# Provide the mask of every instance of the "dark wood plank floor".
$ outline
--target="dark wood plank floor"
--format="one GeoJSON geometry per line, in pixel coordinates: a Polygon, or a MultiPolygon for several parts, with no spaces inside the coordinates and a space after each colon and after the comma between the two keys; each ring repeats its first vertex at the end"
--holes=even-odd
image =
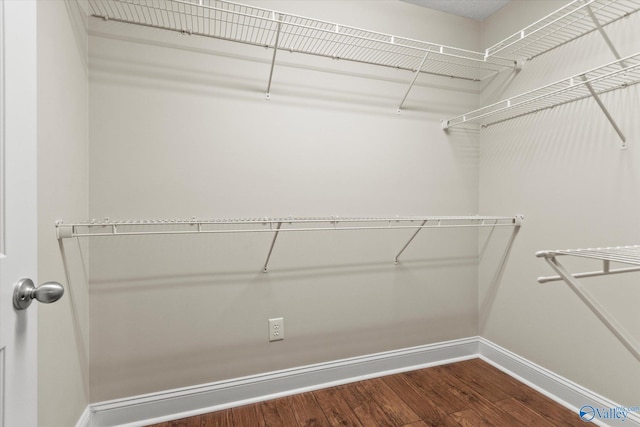
{"type": "Polygon", "coordinates": [[[485,426],[524,426],[547,427],[584,426],[578,415],[479,359],[466,361],[368,380],[188,418],[157,424],[150,427],[253,427],[372,426],[415,427],[438,426],[472,427],[485,426]]]}

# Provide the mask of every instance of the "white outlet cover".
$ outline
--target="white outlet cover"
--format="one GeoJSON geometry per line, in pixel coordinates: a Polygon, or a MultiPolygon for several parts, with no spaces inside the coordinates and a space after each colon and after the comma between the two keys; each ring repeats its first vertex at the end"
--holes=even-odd
{"type": "Polygon", "coordinates": [[[284,317],[268,319],[269,327],[269,341],[277,341],[284,340],[284,317]]]}

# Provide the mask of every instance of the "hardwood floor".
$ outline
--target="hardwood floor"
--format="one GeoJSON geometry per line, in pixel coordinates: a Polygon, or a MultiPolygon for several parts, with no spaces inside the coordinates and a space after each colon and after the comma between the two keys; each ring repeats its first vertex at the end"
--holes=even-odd
{"type": "Polygon", "coordinates": [[[482,426],[511,426],[560,427],[585,425],[576,414],[479,359],[466,361],[368,380],[278,399],[154,425],[149,427],[255,427],[370,426],[418,427],[435,426],[475,427],[482,426]]]}

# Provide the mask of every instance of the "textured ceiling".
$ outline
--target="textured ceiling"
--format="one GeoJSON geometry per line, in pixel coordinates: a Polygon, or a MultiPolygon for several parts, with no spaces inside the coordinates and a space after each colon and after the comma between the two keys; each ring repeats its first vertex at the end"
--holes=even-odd
{"type": "Polygon", "coordinates": [[[453,14],[478,20],[482,20],[494,13],[507,4],[511,0],[402,0],[410,3],[429,8],[434,9],[453,14]]]}

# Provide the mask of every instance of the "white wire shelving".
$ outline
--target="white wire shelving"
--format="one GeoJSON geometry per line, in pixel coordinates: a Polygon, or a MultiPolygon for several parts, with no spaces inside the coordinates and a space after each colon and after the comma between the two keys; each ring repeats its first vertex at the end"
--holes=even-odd
{"type": "Polygon", "coordinates": [[[633,272],[640,272],[640,245],[629,246],[560,250],[548,250],[536,252],[536,256],[544,258],[547,262],[558,275],[539,277],[538,282],[542,283],[563,280],[634,356],[640,361],[640,345],[633,335],[626,330],[587,290],[577,279],[633,272]],[[593,271],[572,274],[556,259],[563,256],[571,256],[596,260],[602,262],[602,269],[593,271]],[[628,265],[634,265],[634,267],[611,268],[611,263],[618,263],[628,265]]]}
{"type": "MultiPolygon", "coordinates": [[[[486,126],[571,102],[591,97],[600,103],[599,95],[614,90],[623,88],[640,83],[640,53],[612,62],[571,77],[513,97],[498,102],[442,122],[445,129],[469,123],[474,123],[486,126]]],[[[625,137],[605,109],[605,113],[623,141],[625,141],[625,137]]]]}
{"type": "MultiPolygon", "coordinates": [[[[286,51],[413,71],[416,77],[419,73],[424,73],[477,81],[490,77],[507,68],[512,68],[517,65],[513,60],[494,55],[487,57],[482,53],[358,28],[222,0],[88,0],[91,15],[108,20],[123,22],[236,42],[273,49],[273,54],[266,96],[269,98],[277,51],[286,51]]],[[[409,87],[409,91],[415,81],[415,77],[409,87]]]]}
{"type": "Polygon", "coordinates": [[[277,53],[286,51],[412,71],[413,76],[398,107],[400,111],[418,76],[423,73],[476,81],[484,80],[508,69],[519,69],[524,60],[531,59],[594,31],[599,31],[618,61],[441,122],[444,130],[469,123],[486,126],[591,96],[598,104],[626,147],[626,138],[598,96],[610,90],[638,83],[640,72],[638,64],[640,53],[622,59],[604,30],[606,26],[640,10],[640,0],[575,0],[530,25],[481,53],[430,42],[417,40],[223,0],[88,0],[90,14],[99,18],[264,47],[273,50],[265,97],[270,98],[277,53]]]}
{"type": "Polygon", "coordinates": [[[485,50],[485,55],[489,57],[498,54],[508,57],[532,59],[562,45],[596,30],[600,31],[604,27],[630,15],[640,9],[640,0],[575,0],[485,50]]]}
{"type": "Polygon", "coordinates": [[[281,232],[345,231],[366,230],[390,230],[405,229],[416,230],[395,257],[394,262],[398,264],[398,259],[422,229],[473,227],[521,227],[523,216],[504,217],[500,216],[477,216],[427,216],[358,218],[348,217],[262,218],[244,218],[200,220],[195,218],[185,219],[155,220],[144,219],[117,221],[107,219],[76,223],[65,223],[60,221],[55,224],[58,241],[69,238],[147,235],[250,233],[273,233],[271,245],[263,268],[264,273],[268,268],[268,264],[278,236],[281,232]]]}
{"type": "Polygon", "coordinates": [[[484,54],[488,57],[499,53],[508,57],[518,58],[519,61],[532,59],[562,45],[594,31],[598,31],[617,60],[571,77],[492,104],[441,122],[444,130],[469,123],[487,126],[571,102],[591,97],[595,100],[622,141],[621,147],[626,149],[626,137],[601,100],[600,95],[607,92],[640,83],[640,53],[622,58],[605,31],[604,27],[640,10],[640,0],[575,0],[486,50],[484,54]]]}

